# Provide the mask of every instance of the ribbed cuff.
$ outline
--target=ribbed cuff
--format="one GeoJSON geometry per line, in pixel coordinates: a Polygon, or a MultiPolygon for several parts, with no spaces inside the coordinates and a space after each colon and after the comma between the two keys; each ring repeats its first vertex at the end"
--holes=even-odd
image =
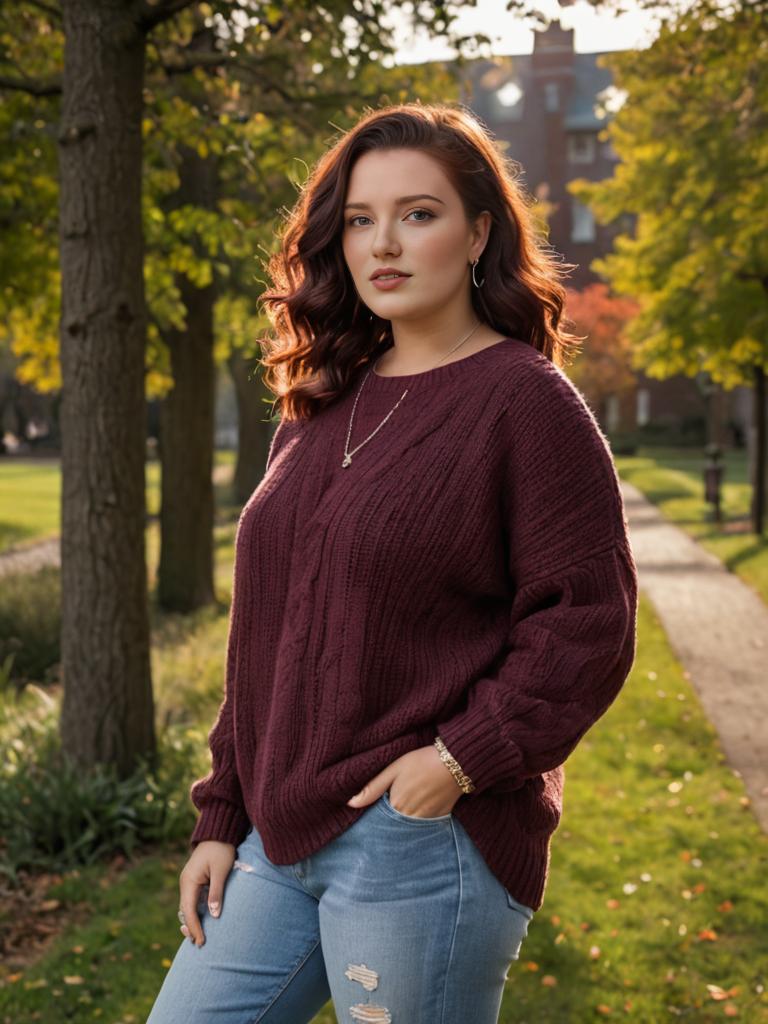
{"type": "Polygon", "coordinates": [[[250,827],[250,822],[244,808],[223,800],[219,800],[206,805],[200,814],[190,840],[192,846],[205,840],[214,840],[238,846],[246,836],[250,827]]]}
{"type": "Polygon", "coordinates": [[[504,739],[501,725],[489,715],[486,709],[479,705],[453,716],[445,722],[437,722],[437,734],[441,736],[445,746],[474,784],[477,793],[500,781],[511,781],[520,770],[522,763],[522,752],[515,743],[504,739]]]}

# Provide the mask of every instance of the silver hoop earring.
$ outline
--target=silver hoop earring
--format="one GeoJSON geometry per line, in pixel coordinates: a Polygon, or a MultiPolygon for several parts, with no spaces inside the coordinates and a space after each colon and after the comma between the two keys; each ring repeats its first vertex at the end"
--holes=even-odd
{"type": "Polygon", "coordinates": [[[472,279],[475,286],[479,288],[484,284],[485,278],[484,278],[478,283],[475,276],[475,269],[479,261],[479,257],[472,262],[472,279]]]}

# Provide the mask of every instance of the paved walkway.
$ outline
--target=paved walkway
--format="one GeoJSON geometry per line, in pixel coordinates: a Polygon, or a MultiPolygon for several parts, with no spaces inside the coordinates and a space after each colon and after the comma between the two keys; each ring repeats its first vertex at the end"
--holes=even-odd
{"type": "Polygon", "coordinates": [[[768,833],[768,607],[757,594],[682,530],[666,521],[652,503],[632,484],[621,482],[641,588],[652,602],[676,654],[688,672],[702,706],[719,734],[721,745],[731,767],[740,773],[759,824],[768,833]]]}
{"type": "MultiPolygon", "coordinates": [[[[54,537],[47,540],[19,545],[4,552],[0,552],[0,579],[5,575],[26,572],[33,572],[47,566],[60,566],[60,542],[59,537],[54,537]]],[[[230,481],[233,474],[233,467],[229,465],[218,465],[213,468],[213,480],[215,484],[222,484],[230,481]]]]}

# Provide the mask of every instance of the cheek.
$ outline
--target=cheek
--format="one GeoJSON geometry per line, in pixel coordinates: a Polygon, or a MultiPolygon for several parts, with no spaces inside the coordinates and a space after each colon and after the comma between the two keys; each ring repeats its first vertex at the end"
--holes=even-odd
{"type": "Polygon", "coordinates": [[[362,248],[359,243],[355,245],[355,239],[352,237],[347,237],[342,240],[342,249],[344,257],[353,275],[355,274],[363,259],[362,248]]]}

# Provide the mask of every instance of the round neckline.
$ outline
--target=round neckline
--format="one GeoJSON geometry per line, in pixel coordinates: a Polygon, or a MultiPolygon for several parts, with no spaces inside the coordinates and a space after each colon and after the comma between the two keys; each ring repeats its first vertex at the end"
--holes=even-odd
{"type": "Polygon", "coordinates": [[[400,388],[406,385],[410,387],[416,384],[425,383],[429,384],[436,380],[445,378],[449,379],[461,375],[467,366],[481,360],[498,348],[504,347],[512,343],[519,343],[518,339],[505,337],[463,358],[439,365],[427,370],[410,374],[390,375],[381,375],[374,372],[372,363],[368,368],[367,390],[373,386],[384,391],[389,388],[400,388]]]}

